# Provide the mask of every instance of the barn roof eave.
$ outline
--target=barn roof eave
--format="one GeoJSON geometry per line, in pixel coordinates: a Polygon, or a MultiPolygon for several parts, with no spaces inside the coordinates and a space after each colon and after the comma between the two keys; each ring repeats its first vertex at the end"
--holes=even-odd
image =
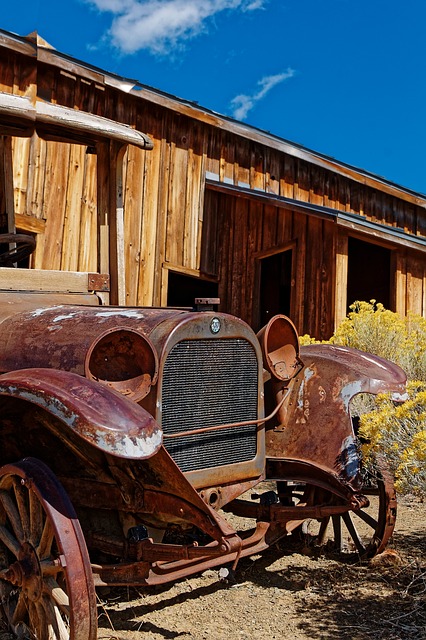
{"type": "Polygon", "coordinates": [[[2,131],[13,135],[30,136],[35,130],[41,137],[78,142],[84,144],[105,139],[114,140],[123,144],[130,144],[145,149],[153,149],[153,144],[149,136],[128,126],[103,117],[50,103],[40,102],[33,103],[28,97],[7,93],[0,92],[0,115],[2,119],[2,131]]]}
{"type": "Polygon", "coordinates": [[[0,30],[0,45],[18,49],[26,46],[36,50],[37,59],[52,65],[67,69],[97,82],[135,96],[212,125],[278,150],[314,164],[381,191],[409,202],[419,207],[426,208],[426,195],[397,184],[378,175],[335,159],[265,131],[202,107],[197,104],[121,76],[108,72],[58,51],[34,43],[34,33],[26,38],[0,30]]]}
{"type": "Polygon", "coordinates": [[[126,93],[164,107],[243,137],[312,163],[345,176],[357,182],[362,183],[408,201],[417,206],[426,208],[426,195],[397,184],[373,173],[312,150],[263,130],[218,113],[194,103],[133,80],[105,71],[97,67],[73,58],[56,50],[40,49],[43,61],[58,65],[60,61],[70,63],[72,71],[77,71],[77,67],[83,75],[87,74],[98,82],[102,81],[107,86],[111,86],[126,93]]]}

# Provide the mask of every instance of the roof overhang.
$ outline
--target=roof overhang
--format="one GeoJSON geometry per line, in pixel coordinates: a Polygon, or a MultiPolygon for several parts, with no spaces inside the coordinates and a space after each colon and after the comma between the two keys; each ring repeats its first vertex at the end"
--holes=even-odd
{"type": "Polygon", "coordinates": [[[426,237],[407,233],[403,228],[386,226],[366,219],[358,214],[350,213],[324,206],[294,199],[258,190],[226,184],[217,180],[210,174],[205,183],[208,189],[228,194],[237,197],[253,200],[282,209],[296,211],[311,216],[325,219],[347,229],[348,231],[373,237],[378,241],[401,245],[405,247],[426,253],[426,237]]]}
{"type": "Polygon", "coordinates": [[[129,144],[147,150],[153,148],[153,142],[147,135],[127,125],[93,114],[50,103],[38,101],[34,105],[28,97],[7,93],[0,93],[0,133],[4,135],[30,136],[35,132],[44,139],[72,142],[89,145],[104,140],[113,140],[124,145],[129,144]]]}

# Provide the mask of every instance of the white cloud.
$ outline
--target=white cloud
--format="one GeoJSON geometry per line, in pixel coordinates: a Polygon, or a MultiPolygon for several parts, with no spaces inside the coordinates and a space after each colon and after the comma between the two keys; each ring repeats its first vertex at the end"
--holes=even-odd
{"type": "Polygon", "coordinates": [[[187,40],[197,35],[206,29],[206,22],[217,14],[225,10],[248,12],[264,8],[269,0],[85,0],[102,12],[109,12],[114,15],[108,37],[117,48],[123,53],[130,54],[142,49],[148,49],[153,53],[164,54],[183,44],[187,40]]]}
{"type": "Polygon", "coordinates": [[[264,77],[256,84],[261,88],[252,95],[240,94],[233,98],[231,102],[232,114],[235,119],[240,120],[244,120],[255,105],[267,95],[271,89],[282,82],[291,78],[295,75],[295,71],[289,67],[285,72],[278,74],[264,77]]]}

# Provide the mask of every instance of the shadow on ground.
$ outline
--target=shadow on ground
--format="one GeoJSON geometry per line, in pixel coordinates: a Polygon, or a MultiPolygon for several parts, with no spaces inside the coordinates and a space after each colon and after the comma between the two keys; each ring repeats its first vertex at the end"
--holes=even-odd
{"type": "MultiPolygon", "coordinates": [[[[301,543],[289,540],[253,558],[242,559],[237,567],[236,583],[249,590],[248,597],[263,597],[270,591],[282,598],[290,596],[300,638],[341,640],[426,640],[426,530],[411,530],[409,534],[395,535],[393,546],[395,552],[375,563],[361,562],[354,553],[350,558],[338,558],[334,555],[321,555],[312,550],[304,550],[309,556],[301,554],[301,543]]],[[[183,582],[172,585],[146,589],[112,589],[100,609],[100,627],[114,629],[116,634],[122,631],[138,631],[137,621],[153,612],[164,611],[165,620],[172,607],[210,597],[230,589],[234,586],[217,581],[188,590],[183,582]],[[155,601],[144,602],[146,594],[155,594],[155,601]],[[176,594],[176,587],[183,585],[182,591],[176,594]],[[120,603],[119,611],[113,609],[120,603]]],[[[148,621],[140,622],[141,638],[147,633],[156,638],[196,638],[185,633],[176,632],[148,621]]]]}

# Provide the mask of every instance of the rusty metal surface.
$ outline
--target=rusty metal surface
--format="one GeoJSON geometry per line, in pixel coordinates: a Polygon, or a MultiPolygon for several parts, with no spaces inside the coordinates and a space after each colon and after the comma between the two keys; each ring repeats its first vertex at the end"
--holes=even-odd
{"type": "MultiPolygon", "coordinates": [[[[393,477],[388,466],[380,455],[376,463],[380,481],[379,486],[380,509],[378,517],[378,524],[373,537],[369,551],[370,556],[381,553],[385,550],[386,546],[394,531],[397,513],[397,501],[393,477]]],[[[366,488],[365,493],[370,493],[366,488]]]]}
{"type": "Polygon", "coordinates": [[[34,299],[32,309],[28,308],[28,295],[21,304],[21,296],[11,296],[9,304],[0,309],[1,330],[0,335],[0,372],[32,367],[47,367],[74,372],[84,375],[85,358],[90,347],[104,332],[117,328],[130,328],[147,336],[155,326],[171,316],[177,315],[179,311],[145,309],[137,308],[96,307],[67,305],[52,306],[45,303],[37,307],[38,299],[34,299]]]}
{"type": "MultiPolygon", "coordinates": [[[[51,369],[34,368],[15,371],[0,376],[0,395],[23,399],[41,407],[60,419],[71,430],[95,447],[113,455],[133,459],[141,459],[153,455],[161,445],[162,433],[152,416],[141,407],[112,391],[102,386],[73,373],[51,369]]],[[[66,432],[62,435],[66,440],[66,432]]]]}
{"type": "MultiPolygon", "coordinates": [[[[242,321],[222,313],[205,312],[201,313],[187,313],[167,319],[157,325],[149,335],[159,354],[159,373],[157,387],[150,395],[151,405],[143,403],[156,417],[166,436],[179,432],[196,432],[198,428],[214,427],[225,423],[236,425],[244,418],[262,418],[264,414],[262,387],[262,364],[260,348],[253,331],[242,321]],[[251,356],[250,370],[247,366],[247,357],[241,355],[243,351],[251,356]]],[[[207,435],[217,446],[213,464],[203,464],[205,450],[202,445],[203,434],[178,437],[178,446],[182,452],[192,440],[196,450],[193,455],[196,465],[186,466],[184,470],[192,485],[198,489],[215,488],[219,497],[215,506],[219,506],[229,491],[222,491],[222,487],[233,486],[232,492],[238,491],[238,486],[262,477],[264,466],[264,444],[263,425],[247,428],[248,436],[241,446],[230,447],[229,441],[236,439],[237,427],[226,430],[221,434],[207,435]],[[253,451],[232,464],[225,458],[230,450],[243,452],[243,445],[253,443],[253,451]]],[[[165,445],[173,453],[173,439],[165,440],[165,445]]]]}
{"type": "Polygon", "coordinates": [[[327,345],[312,345],[301,349],[301,357],[305,365],[302,371],[285,387],[279,383],[272,383],[274,393],[279,399],[286,393],[286,399],[277,424],[266,432],[267,457],[307,462],[318,467],[348,483],[357,491],[360,487],[359,462],[356,439],[350,414],[350,401],[357,393],[372,393],[391,392],[403,397],[405,393],[406,375],[398,366],[375,356],[352,349],[327,345]]]}
{"type": "MultiPolygon", "coordinates": [[[[48,297],[32,301],[30,294],[11,299],[11,304],[0,307],[0,369],[7,372],[0,376],[0,396],[22,399],[49,412],[56,421],[40,423],[70,448],[70,457],[62,464],[54,458],[51,462],[78,512],[92,557],[92,567],[97,584],[161,584],[210,567],[238,562],[239,558],[265,549],[310,518],[325,523],[340,517],[347,523],[351,513],[361,513],[369,504],[361,479],[356,439],[350,416],[350,400],[356,393],[390,391],[402,399],[405,392],[405,376],[399,368],[381,359],[349,349],[320,345],[299,349],[296,328],[281,316],[257,339],[251,329],[239,319],[212,311],[196,313],[187,310],[107,307],[59,304],[48,297]],[[200,461],[185,474],[161,443],[164,426],[170,429],[166,442],[176,442],[184,448],[189,438],[214,437],[219,442],[214,465],[208,468],[200,461]],[[221,460],[229,429],[238,429],[240,424],[253,426],[254,453],[234,464],[221,460]],[[221,339],[236,348],[244,346],[253,354],[223,381],[216,371],[224,356],[215,347],[221,339]],[[241,413],[248,388],[254,400],[251,418],[216,421],[216,401],[237,404],[241,413]],[[253,500],[241,500],[241,495],[264,479],[275,480],[277,489],[270,501],[261,494],[253,500]],[[241,536],[218,509],[253,519],[253,534],[241,536]],[[281,484],[297,483],[305,488],[301,496],[286,503],[281,484]],[[204,346],[185,360],[188,371],[170,357],[171,353],[190,353],[197,341],[204,346]],[[183,410],[187,404],[184,393],[186,386],[200,398],[189,416],[183,410]],[[242,398],[227,378],[236,375],[243,390],[242,398]],[[264,416],[263,381],[270,378],[265,387],[269,416],[264,416]],[[207,390],[219,381],[217,393],[208,401],[207,390]],[[180,418],[182,424],[176,432],[172,423],[180,418]],[[246,362],[252,363],[253,375],[250,379],[246,362]],[[67,428],[74,439],[67,442],[67,428]],[[263,376],[263,363],[269,375],[263,376]]],[[[383,474],[377,520],[370,518],[373,530],[372,551],[383,550],[394,526],[396,505],[389,477],[383,474]]],[[[19,416],[19,406],[12,406],[10,415],[19,416]]]]}
{"type": "Polygon", "coordinates": [[[110,278],[109,274],[88,273],[88,291],[97,291],[106,292],[110,291],[110,278]]]}

